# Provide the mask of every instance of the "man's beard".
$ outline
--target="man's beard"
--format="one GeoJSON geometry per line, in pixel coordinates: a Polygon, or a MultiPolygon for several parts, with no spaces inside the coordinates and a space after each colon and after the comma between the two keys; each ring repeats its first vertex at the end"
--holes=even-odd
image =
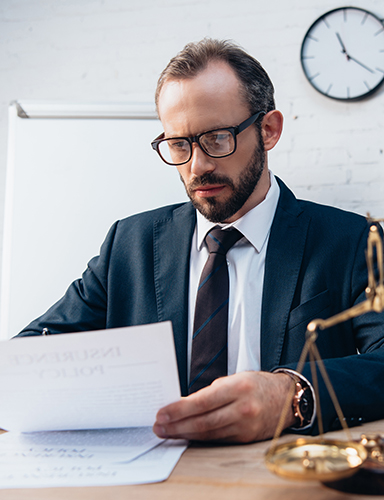
{"type": "Polygon", "coordinates": [[[196,209],[206,218],[212,222],[224,222],[238,212],[243,206],[253,192],[257,185],[264,169],[265,162],[263,141],[259,140],[251,159],[244,170],[241,174],[237,185],[235,185],[232,179],[226,176],[212,173],[207,173],[197,177],[187,186],[181,176],[180,177],[185,187],[188,196],[196,209]],[[224,185],[229,186],[233,192],[229,199],[221,202],[214,197],[205,198],[203,203],[195,197],[193,190],[201,186],[208,185],[224,185]]]}

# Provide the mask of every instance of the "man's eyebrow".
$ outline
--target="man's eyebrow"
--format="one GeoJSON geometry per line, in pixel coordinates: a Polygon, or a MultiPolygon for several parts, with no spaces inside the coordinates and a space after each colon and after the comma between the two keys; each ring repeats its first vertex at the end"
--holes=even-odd
{"type": "Polygon", "coordinates": [[[221,126],[217,126],[210,128],[208,128],[205,130],[196,134],[190,135],[177,135],[165,134],[165,132],[162,133],[163,137],[161,137],[167,139],[186,138],[190,138],[210,132],[214,132],[214,131],[227,129],[236,127],[238,125],[219,125],[221,126]]]}

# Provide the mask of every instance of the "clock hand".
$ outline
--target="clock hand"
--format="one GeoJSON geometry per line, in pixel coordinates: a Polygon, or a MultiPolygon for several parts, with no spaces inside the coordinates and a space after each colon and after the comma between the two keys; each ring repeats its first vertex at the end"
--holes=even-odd
{"type": "Polygon", "coordinates": [[[351,60],[355,62],[364,68],[368,71],[372,73],[374,73],[374,71],[353,57],[348,54],[344,44],[339,34],[339,33],[336,32],[336,35],[338,39],[343,50],[341,51],[345,54],[348,61],[351,60]]]}
{"type": "Polygon", "coordinates": [[[352,56],[348,56],[348,60],[349,59],[355,62],[364,68],[368,71],[372,73],[374,73],[374,71],[353,57],[352,56]]]}
{"type": "Polygon", "coordinates": [[[347,52],[343,42],[339,34],[339,33],[336,32],[336,35],[338,39],[343,50],[342,51],[346,56],[348,60],[349,58],[349,56],[347,52]]]}

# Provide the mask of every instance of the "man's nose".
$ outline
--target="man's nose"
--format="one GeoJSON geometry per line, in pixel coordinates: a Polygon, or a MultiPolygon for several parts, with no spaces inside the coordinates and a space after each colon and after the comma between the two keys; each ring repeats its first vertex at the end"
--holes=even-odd
{"type": "Polygon", "coordinates": [[[215,170],[215,166],[214,159],[205,154],[199,146],[198,144],[193,144],[192,147],[191,168],[191,173],[197,176],[200,176],[206,173],[211,172],[215,170]]]}

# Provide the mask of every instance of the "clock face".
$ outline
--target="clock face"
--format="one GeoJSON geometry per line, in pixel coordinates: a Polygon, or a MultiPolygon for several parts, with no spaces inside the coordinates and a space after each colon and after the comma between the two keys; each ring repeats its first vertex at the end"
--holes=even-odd
{"type": "Polygon", "coordinates": [[[384,26],[382,21],[371,13],[363,9],[351,7],[346,7],[333,10],[325,14],[315,21],[306,34],[301,49],[301,61],[304,72],[311,85],[321,93],[331,98],[342,100],[357,100],[373,93],[384,81],[384,26]]]}

